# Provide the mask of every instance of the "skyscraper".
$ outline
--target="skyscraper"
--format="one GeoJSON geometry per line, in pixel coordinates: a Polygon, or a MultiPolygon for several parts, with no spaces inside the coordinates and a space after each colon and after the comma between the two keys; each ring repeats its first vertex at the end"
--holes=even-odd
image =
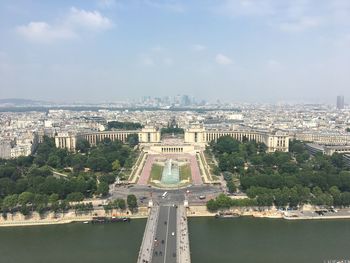
{"type": "Polygon", "coordinates": [[[337,96],[337,109],[344,109],[344,96],[337,96]]]}

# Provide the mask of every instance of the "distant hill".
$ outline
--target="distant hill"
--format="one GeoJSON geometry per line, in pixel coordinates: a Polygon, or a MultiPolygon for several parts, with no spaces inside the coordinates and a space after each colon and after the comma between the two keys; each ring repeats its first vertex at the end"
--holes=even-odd
{"type": "Polygon", "coordinates": [[[10,98],[6,99],[0,99],[0,105],[3,106],[21,106],[36,105],[40,105],[48,103],[46,102],[33,100],[27,99],[13,98],[10,98]]]}

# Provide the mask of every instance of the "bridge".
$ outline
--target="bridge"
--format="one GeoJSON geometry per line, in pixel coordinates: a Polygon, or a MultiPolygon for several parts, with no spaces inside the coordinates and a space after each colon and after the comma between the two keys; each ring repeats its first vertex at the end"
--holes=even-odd
{"type": "Polygon", "coordinates": [[[156,206],[151,208],[147,222],[137,262],[142,263],[190,263],[190,252],[186,208],[182,205],[163,204],[165,205],[156,206]]]}

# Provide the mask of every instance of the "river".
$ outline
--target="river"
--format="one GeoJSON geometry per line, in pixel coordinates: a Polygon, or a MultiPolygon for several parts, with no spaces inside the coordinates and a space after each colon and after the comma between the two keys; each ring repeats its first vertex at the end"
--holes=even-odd
{"type": "Polygon", "coordinates": [[[192,263],[219,263],[223,262],[252,263],[271,263],[278,262],[289,263],[296,262],[319,263],[328,262],[324,260],[348,259],[350,263],[350,220],[343,220],[297,221],[291,221],[276,219],[236,218],[232,219],[228,218],[224,219],[206,218],[194,218],[189,221],[190,240],[192,263]]]}
{"type": "Polygon", "coordinates": [[[88,224],[78,223],[59,225],[23,227],[0,228],[0,262],[3,263],[118,263],[136,263],[139,249],[141,245],[144,228],[147,220],[133,220],[129,223],[98,224],[88,224]]]}
{"type": "MultiPolygon", "coordinates": [[[[225,219],[203,218],[190,218],[189,222],[190,240],[192,263],[207,263],[236,262],[240,263],[279,262],[287,263],[302,262],[326,262],[330,260],[350,259],[350,220],[290,221],[275,219],[261,219],[245,218],[225,219]]],[[[129,223],[121,223],[98,225],[84,224],[80,223],[61,225],[24,227],[0,228],[0,263],[106,263],[135,263],[142,238],[146,220],[133,220],[129,223]]]]}

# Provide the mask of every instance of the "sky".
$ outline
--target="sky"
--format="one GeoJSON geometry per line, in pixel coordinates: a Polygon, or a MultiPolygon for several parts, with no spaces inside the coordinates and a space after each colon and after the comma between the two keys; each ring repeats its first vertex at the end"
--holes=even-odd
{"type": "Polygon", "coordinates": [[[61,102],[111,102],[148,96],[173,96],[179,94],[186,94],[211,101],[219,100],[227,102],[283,102],[334,103],[337,95],[344,95],[350,102],[350,0],[344,0],[68,0],[52,1],[40,0],[0,0],[0,98],[20,98],[61,102]]]}

